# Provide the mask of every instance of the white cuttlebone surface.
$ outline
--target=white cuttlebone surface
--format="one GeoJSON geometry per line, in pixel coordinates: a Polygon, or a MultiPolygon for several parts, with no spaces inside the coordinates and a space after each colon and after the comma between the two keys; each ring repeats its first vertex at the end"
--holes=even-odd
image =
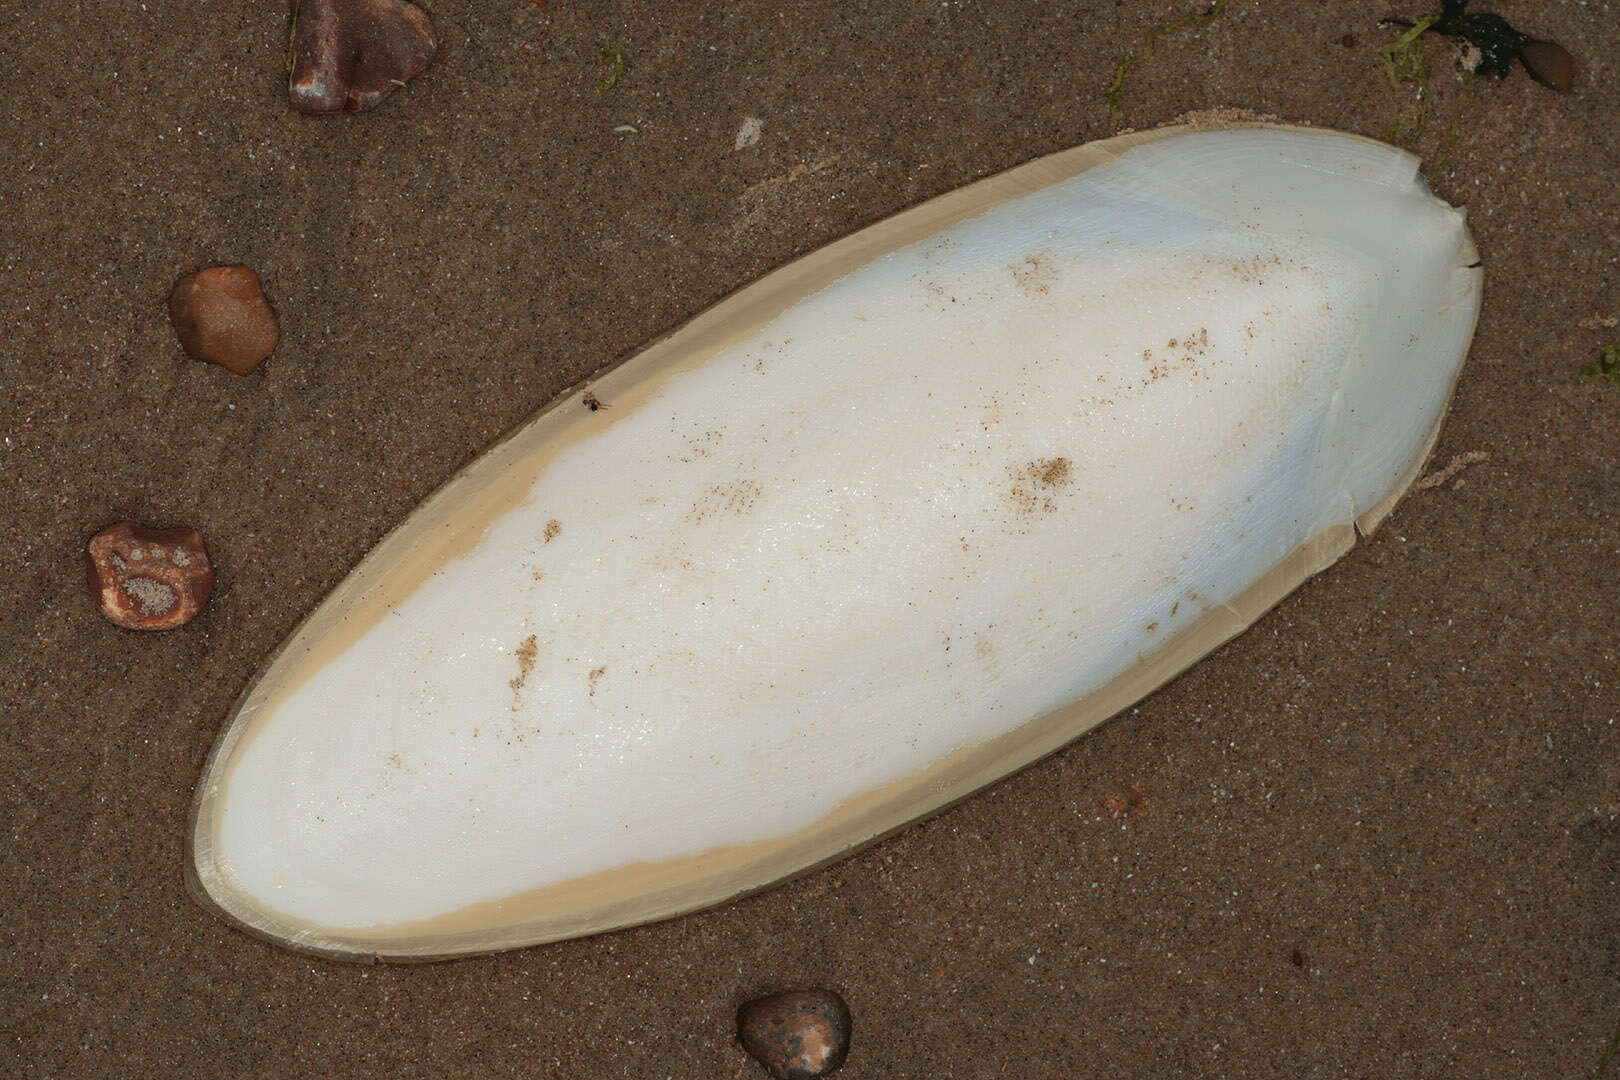
{"type": "Polygon", "coordinates": [[[670,381],[641,408],[601,411],[601,430],[558,455],[518,507],[255,724],[218,793],[216,857],[235,890],[288,919],[361,929],[421,920],[638,861],[676,858],[798,831],[848,800],[1086,695],[1331,526],[1350,522],[1392,489],[1437,421],[1471,330],[1477,295],[1459,260],[1467,242],[1459,214],[1427,193],[1408,156],[1361,141],[1297,132],[1237,131],[1167,138],[882,258],[795,305],[758,332],[670,381]]]}

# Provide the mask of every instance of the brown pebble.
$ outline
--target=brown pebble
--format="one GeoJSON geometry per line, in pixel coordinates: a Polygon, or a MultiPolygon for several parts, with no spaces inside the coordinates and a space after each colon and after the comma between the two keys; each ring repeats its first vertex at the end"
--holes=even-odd
{"type": "Polygon", "coordinates": [[[1339,40],[1340,44],[1347,49],[1354,48],[1357,44],[1357,40],[1354,34],[1346,33],[1339,40]]]}
{"type": "Polygon", "coordinates": [[[779,1080],[809,1080],[827,1075],[843,1064],[849,1049],[851,1022],[848,1007],[839,995],[826,989],[790,992],[753,1000],[740,1007],[737,1018],[739,1043],[779,1080]]]}
{"type": "Polygon", "coordinates": [[[218,364],[238,374],[248,374],[274,350],[279,339],[278,322],[252,269],[239,266],[211,267],[179,279],[169,297],[169,315],[183,348],[192,358],[218,364]]]}
{"type": "Polygon", "coordinates": [[[432,23],[424,10],[405,0],[302,0],[296,16],[289,93],[294,108],[309,115],[372,109],[428,66],[437,48],[432,23]]]}
{"type": "Polygon", "coordinates": [[[210,596],[214,576],[202,536],[192,528],[158,530],[123,521],[99,531],[85,547],[89,587],[102,615],[118,626],[138,630],[165,630],[179,627],[195,616],[210,596]]]}
{"type": "Polygon", "coordinates": [[[1520,47],[1519,55],[1528,73],[1541,84],[1558,91],[1570,91],[1573,85],[1574,63],[1571,54],[1561,46],[1549,41],[1531,39],[1520,47]]]}

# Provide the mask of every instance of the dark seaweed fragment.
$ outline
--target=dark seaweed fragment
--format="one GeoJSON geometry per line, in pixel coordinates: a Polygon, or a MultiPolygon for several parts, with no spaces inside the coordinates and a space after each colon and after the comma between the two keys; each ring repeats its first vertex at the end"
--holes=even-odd
{"type": "MultiPolygon", "coordinates": [[[[1469,13],[1465,10],[1470,0],[1443,0],[1440,16],[1428,20],[1424,31],[1464,40],[1478,50],[1479,60],[1474,72],[1502,77],[1509,75],[1513,60],[1518,59],[1533,78],[1552,89],[1563,91],[1571,89],[1573,82],[1573,60],[1567,50],[1555,43],[1534,38],[1516,29],[1501,16],[1489,12],[1469,13]]],[[[1419,24],[1407,19],[1386,18],[1381,23],[1411,28],[1419,24]]]]}

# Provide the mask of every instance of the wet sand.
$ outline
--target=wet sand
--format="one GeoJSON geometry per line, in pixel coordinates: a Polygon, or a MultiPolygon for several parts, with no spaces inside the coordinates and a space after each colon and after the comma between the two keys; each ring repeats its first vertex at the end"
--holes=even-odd
{"type": "MultiPolygon", "coordinates": [[[[48,0],[0,10],[0,320],[0,990],[0,1075],[28,1077],[763,1077],[730,1038],[734,1007],[753,994],[804,984],[839,988],[855,1014],[847,1077],[1557,1077],[1590,1075],[1620,1021],[1620,475],[1620,388],[1577,377],[1620,316],[1619,13],[1609,4],[1482,4],[1576,55],[1577,92],[1559,96],[1524,76],[1475,81],[1433,185],[1468,214],[1487,271],[1485,310],[1434,463],[1466,462],[1449,480],[1411,493],[1379,533],[1204,663],[1097,732],[942,816],[798,882],[699,915],[593,939],[427,966],[350,967],[278,950],[217,922],[187,896],[182,875],[187,807],[204,758],[237,693],[280,639],[421,496],[552,396],[788,259],[960,184],[1116,130],[1103,94],[1122,50],[1197,4],[588,4],[568,0],[432,4],[443,47],[431,70],[372,114],[312,120],[285,104],[286,10],[235,0],[196,10],[118,0],[92,6],[48,0]],[[220,575],[207,610],[182,631],[138,636],[103,622],[84,593],[82,544],[99,526],[124,518],[203,531],[220,575]],[[173,280],[206,264],[253,265],[282,320],[280,348],[247,378],[185,358],[164,314],[173,280]],[[621,47],[630,66],[605,93],[604,44],[621,47]],[[757,145],[736,149],[747,117],[762,121],[757,145]]],[[[1415,90],[1384,78],[1376,16],[1428,11],[1336,2],[1239,4],[1208,25],[1167,35],[1125,86],[1122,124],[1146,128],[1191,110],[1230,105],[1377,137],[1417,117],[1415,90]]],[[[1440,157],[1461,87],[1438,40],[1422,154],[1440,157]]]]}

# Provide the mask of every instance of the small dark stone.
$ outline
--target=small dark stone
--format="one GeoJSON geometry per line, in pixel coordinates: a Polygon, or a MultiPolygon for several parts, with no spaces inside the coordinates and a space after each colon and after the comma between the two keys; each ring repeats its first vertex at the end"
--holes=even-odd
{"type": "Polygon", "coordinates": [[[1573,85],[1574,63],[1571,54],[1561,46],[1553,42],[1531,39],[1520,47],[1519,56],[1527,72],[1537,81],[1543,85],[1558,91],[1570,91],[1573,85]]]}
{"type": "Polygon", "coordinates": [[[1293,966],[1302,967],[1306,966],[1306,958],[1301,948],[1296,946],[1292,951],[1291,960],[1293,966]]]}
{"type": "Polygon", "coordinates": [[[828,1075],[844,1063],[849,1048],[851,1020],[847,1005],[839,995],[829,990],[810,990],[785,993],[749,1001],[738,1011],[738,1038],[743,1047],[764,1065],[777,1080],[810,1080],[828,1075]]]}
{"type": "Polygon", "coordinates": [[[437,48],[432,22],[421,8],[404,0],[300,0],[293,35],[293,58],[288,90],[294,108],[304,113],[319,114],[372,109],[428,66],[437,48]]]}
{"type": "Polygon", "coordinates": [[[184,350],[193,358],[219,364],[238,374],[247,374],[272,352],[280,338],[276,316],[264,295],[256,273],[247,267],[224,266],[205,269],[181,279],[172,290],[168,303],[171,321],[184,350]]]}
{"type": "Polygon", "coordinates": [[[1357,44],[1357,40],[1354,34],[1346,33],[1339,40],[1340,44],[1347,49],[1354,48],[1357,44]]]}

